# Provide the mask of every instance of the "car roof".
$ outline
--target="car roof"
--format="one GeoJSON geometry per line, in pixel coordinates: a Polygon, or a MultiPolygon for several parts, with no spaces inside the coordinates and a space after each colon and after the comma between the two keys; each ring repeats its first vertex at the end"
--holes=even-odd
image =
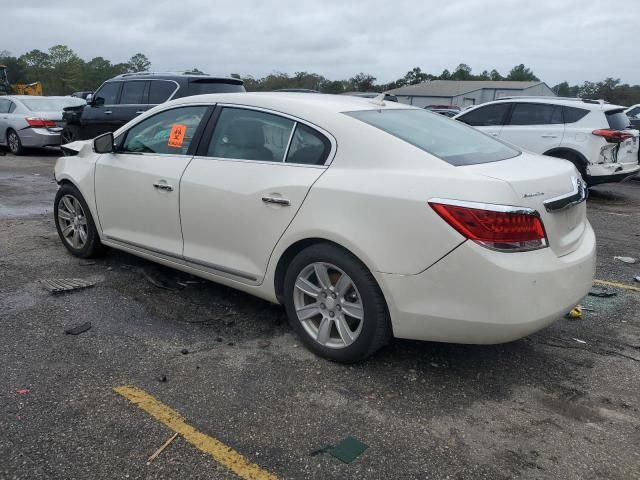
{"type": "Polygon", "coordinates": [[[423,110],[411,106],[389,101],[379,102],[372,99],[342,95],[325,94],[321,95],[311,95],[307,93],[291,92],[253,92],[247,93],[240,92],[236,93],[225,93],[209,94],[185,97],[173,100],[164,105],[172,104],[173,105],[199,103],[224,103],[251,106],[277,111],[306,119],[311,116],[352,111],[390,109],[410,109],[423,110]]]}
{"type": "Polygon", "coordinates": [[[134,73],[127,73],[119,75],[107,80],[107,82],[112,81],[146,79],[162,79],[173,80],[186,79],[190,80],[199,79],[216,80],[241,85],[245,84],[242,80],[237,78],[224,76],[214,76],[207,74],[184,73],[170,72],[138,72],[134,73]]]}
{"type": "Polygon", "coordinates": [[[539,103],[555,105],[561,105],[579,108],[592,111],[605,111],[623,109],[626,107],[607,103],[603,101],[575,98],[549,97],[517,96],[519,97],[509,97],[477,105],[462,112],[465,113],[478,107],[490,104],[509,103],[539,103]]]}

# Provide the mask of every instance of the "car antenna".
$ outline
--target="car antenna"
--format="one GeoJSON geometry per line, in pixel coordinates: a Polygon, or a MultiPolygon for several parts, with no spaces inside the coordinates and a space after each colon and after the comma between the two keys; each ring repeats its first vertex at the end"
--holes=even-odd
{"type": "Polygon", "coordinates": [[[376,105],[383,106],[383,107],[387,105],[386,104],[384,100],[385,99],[386,93],[384,92],[379,95],[371,99],[370,102],[376,105]]]}

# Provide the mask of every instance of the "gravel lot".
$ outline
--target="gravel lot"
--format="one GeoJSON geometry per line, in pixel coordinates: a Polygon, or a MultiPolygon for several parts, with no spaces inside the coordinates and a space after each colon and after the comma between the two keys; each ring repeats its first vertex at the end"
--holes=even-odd
{"type": "MultiPolygon", "coordinates": [[[[0,156],[0,479],[238,478],[179,436],[150,466],[146,459],[174,433],[112,390],[119,385],[135,385],[182,414],[190,425],[229,446],[279,478],[306,479],[464,479],[631,479],[640,477],[640,291],[611,288],[617,295],[610,298],[588,297],[581,303],[589,308],[579,320],[562,319],[536,335],[503,346],[475,346],[397,341],[363,364],[344,366],[318,359],[303,348],[291,332],[281,308],[207,281],[177,285],[194,278],[114,250],[92,263],[69,256],[57,237],[51,213],[56,186],[51,176],[58,152],[33,152],[27,157],[0,156]],[[319,450],[352,435],[370,447],[350,465],[319,450]],[[43,289],[39,279],[77,277],[97,282],[94,288],[55,296],[43,289]],[[90,321],[92,329],[78,336],[65,335],[64,328],[90,321]],[[159,289],[148,278],[161,279],[177,289],[159,289]]],[[[599,238],[597,278],[631,285],[640,268],[613,259],[617,255],[640,258],[640,181],[592,188],[588,214],[599,238]]]]}

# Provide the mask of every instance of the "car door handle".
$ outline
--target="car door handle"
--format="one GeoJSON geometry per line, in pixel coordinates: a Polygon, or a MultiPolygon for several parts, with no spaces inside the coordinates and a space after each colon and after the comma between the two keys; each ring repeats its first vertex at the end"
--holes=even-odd
{"type": "Polygon", "coordinates": [[[103,112],[105,115],[109,115],[113,113],[112,111],[105,111],[103,112]]]}
{"type": "Polygon", "coordinates": [[[145,112],[143,111],[137,111],[135,112],[136,116],[137,114],[141,114],[145,112]]]}
{"type": "Polygon", "coordinates": [[[546,134],[548,135],[541,135],[541,138],[558,138],[558,136],[556,135],[550,134],[546,134]]]}
{"type": "Polygon", "coordinates": [[[154,183],[153,186],[157,189],[167,191],[173,191],[173,186],[165,183],[154,183]]]}
{"type": "Polygon", "coordinates": [[[269,196],[263,196],[261,200],[265,203],[273,204],[285,206],[289,206],[291,202],[287,199],[279,197],[269,196]]]}

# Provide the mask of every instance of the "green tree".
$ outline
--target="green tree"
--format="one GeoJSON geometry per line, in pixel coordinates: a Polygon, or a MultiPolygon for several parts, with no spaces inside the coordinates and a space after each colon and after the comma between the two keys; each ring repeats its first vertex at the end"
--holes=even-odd
{"type": "Polygon", "coordinates": [[[128,60],[127,64],[129,73],[145,72],[150,70],[151,63],[147,57],[142,53],[136,53],[128,60]]]}
{"type": "Polygon", "coordinates": [[[535,76],[533,72],[523,64],[518,65],[513,67],[510,71],[505,80],[516,81],[539,81],[539,77],[535,76]]]}
{"type": "Polygon", "coordinates": [[[451,76],[451,80],[472,80],[472,71],[471,67],[461,62],[456,68],[451,76]]]}
{"type": "Polygon", "coordinates": [[[451,80],[451,74],[448,69],[445,69],[438,78],[441,80],[451,80]]]}
{"type": "Polygon", "coordinates": [[[371,91],[375,89],[374,84],[376,77],[361,72],[348,80],[350,84],[352,89],[360,92],[371,91]]]}
{"type": "Polygon", "coordinates": [[[504,80],[504,78],[496,69],[492,69],[490,73],[489,74],[490,80],[495,81],[499,81],[504,80]]]}

